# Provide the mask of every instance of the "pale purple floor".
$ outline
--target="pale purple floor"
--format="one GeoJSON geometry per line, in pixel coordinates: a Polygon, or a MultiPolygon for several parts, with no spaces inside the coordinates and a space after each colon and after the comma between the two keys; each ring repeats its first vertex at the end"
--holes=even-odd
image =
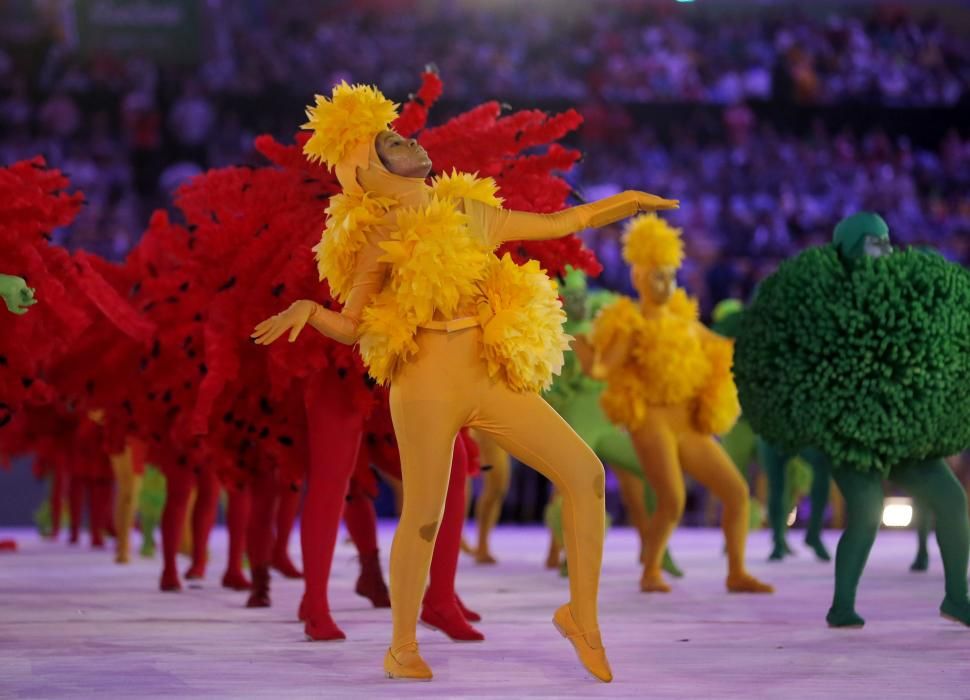
{"type": "MultiPolygon", "coordinates": [[[[212,566],[204,585],[176,594],[157,593],[158,561],[139,560],[127,567],[115,566],[109,553],[41,541],[30,531],[0,531],[0,538],[14,536],[21,546],[17,554],[0,553],[0,698],[258,697],[495,697],[784,698],[970,698],[970,630],[938,618],[943,580],[935,545],[930,573],[916,576],[907,570],[916,542],[911,532],[881,532],[861,588],[859,610],[869,621],[863,631],[831,631],[823,625],[832,585],[832,566],[816,563],[802,547],[795,561],[768,565],[766,532],[752,534],[749,550],[752,571],[777,585],[776,596],[738,596],[724,593],[720,534],[710,530],[680,530],[673,540],[674,555],[688,573],[669,596],[639,594],[633,532],[617,528],[609,532],[601,589],[601,624],[616,678],[612,685],[597,684],[581,671],[571,649],[549,623],[554,608],[567,599],[567,582],[542,568],[547,539],[539,528],[499,528],[493,542],[500,565],[481,568],[464,559],[458,578],[463,600],[484,615],[485,644],[454,644],[429,629],[418,632],[422,649],[436,676],[431,684],[387,681],[380,664],[389,638],[389,611],[372,609],[352,592],[357,567],[351,547],[339,545],[331,588],[335,616],[350,638],[344,643],[307,643],[294,619],[302,583],[274,579],[273,609],[246,610],[245,595],[222,590],[218,584],[224,563],[225,533],[218,530],[212,540],[212,566]]],[[[393,528],[380,530],[385,561],[393,528]]],[[[836,532],[825,538],[835,548],[836,532]]]]}

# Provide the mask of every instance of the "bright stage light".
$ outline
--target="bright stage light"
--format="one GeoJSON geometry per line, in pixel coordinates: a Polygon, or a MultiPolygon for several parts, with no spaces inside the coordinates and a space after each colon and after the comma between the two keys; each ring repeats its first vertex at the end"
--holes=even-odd
{"type": "Polygon", "coordinates": [[[887,498],[884,503],[882,522],[886,527],[905,527],[909,526],[913,518],[913,510],[911,498],[887,498]]]}
{"type": "Polygon", "coordinates": [[[788,516],[787,521],[787,526],[790,527],[794,525],[796,521],[797,517],[797,506],[791,510],[788,516]]]}

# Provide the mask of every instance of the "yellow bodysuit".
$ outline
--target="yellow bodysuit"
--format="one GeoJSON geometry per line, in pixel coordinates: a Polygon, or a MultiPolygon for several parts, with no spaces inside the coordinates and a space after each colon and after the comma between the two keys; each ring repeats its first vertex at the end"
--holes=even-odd
{"type": "Polygon", "coordinates": [[[728,557],[727,588],[733,592],[771,592],[771,587],[757,580],[744,569],[744,558],[749,506],[748,487],[714,435],[728,431],[740,412],[731,370],[733,342],[712,333],[698,321],[696,303],[671,284],[682,255],[679,233],[655,217],[647,216],[634,220],[626,237],[624,255],[631,264],[633,282],[641,295],[638,303],[625,297],[601,312],[593,327],[594,374],[608,383],[601,400],[606,416],[629,431],[645,476],[656,493],[657,506],[645,534],[641,589],[646,592],[669,592],[661,573],[663,556],[672,533],[683,514],[686,496],[682,470],[709,489],[723,504],[722,522],[728,557]],[[660,279],[661,292],[652,291],[660,279]]]}
{"type": "MultiPolygon", "coordinates": [[[[394,634],[384,669],[395,677],[430,678],[430,671],[418,657],[415,625],[444,504],[454,440],[464,425],[492,438],[503,449],[549,478],[563,495],[565,543],[570,564],[570,602],[558,610],[553,622],[572,642],[586,668],[603,681],[612,679],[598,630],[597,596],[604,532],[604,470],[597,456],[535,391],[514,391],[500,375],[491,374],[483,352],[483,327],[479,315],[442,316],[439,312],[432,321],[419,326],[413,338],[418,350],[391,375],[390,408],[400,449],[405,501],[391,552],[390,585],[394,634]]],[[[356,254],[351,289],[339,314],[314,303],[311,311],[296,306],[256,328],[261,342],[271,342],[288,330],[292,341],[306,322],[326,336],[351,345],[362,337],[362,320],[369,305],[390,283],[390,265],[384,262],[397,211],[427,204],[430,191],[423,179],[399,177],[385,170],[372,147],[368,169],[358,169],[357,180],[367,196],[393,197],[401,206],[390,210],[382,224],[369,227],[366,243],[356,254]]],[[[642,193],[628,192],[601,201],[546,215],[505,210],[465,198],[460,203],[470,234],[494,249],[508,241],[558,238],[591,226],[601,226],[630,216],[651,205],[642,193]]],[[[457,304],[458,309],[476,309],[474,297],[457,304]]]]}

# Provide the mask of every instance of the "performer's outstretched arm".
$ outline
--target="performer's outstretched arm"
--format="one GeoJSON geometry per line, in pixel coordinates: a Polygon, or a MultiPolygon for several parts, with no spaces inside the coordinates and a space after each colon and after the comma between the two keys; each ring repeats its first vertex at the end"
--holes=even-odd
{"type": "Polygon", "coordinates": [[[547,214],[541,214],[496,208],[473,200],[465,200],[465,211],[469,217],[472,228],[483,232],[486,239],[496,246],[508,241],[556,239],[589,228],[602,227],[642,212],[678,208],[678,200],[670,200],[650,194],[636,191],[626,191],[598,201],[547,214]]]}

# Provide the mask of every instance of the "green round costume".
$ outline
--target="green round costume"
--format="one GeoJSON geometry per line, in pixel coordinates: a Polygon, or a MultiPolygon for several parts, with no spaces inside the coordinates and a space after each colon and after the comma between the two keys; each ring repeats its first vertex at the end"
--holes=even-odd
{"type": "MultiPolygon", "coordinates": [[[[543,396],[606,465],[637,475],[643,485],[643,497],[648,513],[652,514],[656,506],[655,494],[645,478],[629,435],[607,419],[600,404],[600,396],[605,387],[604,383],[593,379],[584,373],[580,362],[573,351],[566,351],[564,359],[564,366],[551,387],[543,396]]],[[[589,292],[584,272],[570,269],[561,282],[560,290],[567,316],[565,332],[574,337],[587,334],[591,331],[592,319],[600,309],[615,300],[616,296],[608,292],[589,292]]],[[[666,552],[663,567],[666,572],[676,577],[684,575],[666,552]]]]}
{"type": "Polygon", "coordinates": [[[847,525],[837,549],[834,599],[826,619],[831,626],[862,626],[864,620],[854,611],[857,586],[881,521],[883,502],[882,481],[887,479],[907,490],[933,513],[945,572],[946,594],[940,607],[941,615],[970,626],[970,601],[967,594],[967,568],[970,555],[970,524],[965,491],[941,458],[970,447],[970,273],[938,256],[916,251],[892,252],[885,223],[877,215],[865,213],[851,216],[836,227],[833,244],[804,251],[763,282],[746,316],[736,345],[735,370],[742,407],[758,434],[789,453],[813,447],[825,456],[847,504],[847,525]]]}

